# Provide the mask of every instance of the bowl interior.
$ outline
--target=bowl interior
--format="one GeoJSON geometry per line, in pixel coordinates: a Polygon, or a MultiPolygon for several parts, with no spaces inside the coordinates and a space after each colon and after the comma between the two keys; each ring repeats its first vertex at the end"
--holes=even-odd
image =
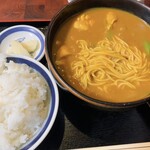
{"type": "Polygon", "coordinates": [[[77,96],[81,99],[93,105],[105,107],[117,108],[132,107],[137,105],[143,103],[149,99],[150,98],[144,98],[146,99],[139,100],[132,102],[115,103],[111,102],[107,102],[94,99],[87,96],[81,93],[69,85],[58,72],[56,68],[55,67],[52,57],[52,47],[55,35],[58,30],[65,21],[72,16],[86,9],[98,7],[115,8],[127,11],[139,17],[149,24],[150,24],[150,9],[142,4],[133,0],[106,0],[88,0],[88,2],[86,4],[84,0],[77,0],[72,2],[66,6],[56,14],[49,25],[47,34],[46,39],[46,58],[48,62],[50,68],[57,81],[60,83],[72,93],[77,96]]]}

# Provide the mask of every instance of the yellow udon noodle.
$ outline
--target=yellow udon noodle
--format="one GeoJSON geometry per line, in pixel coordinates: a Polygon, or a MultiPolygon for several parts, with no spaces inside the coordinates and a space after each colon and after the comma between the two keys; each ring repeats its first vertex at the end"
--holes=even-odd
{"type": "Polygon", "coordinates": [[[135,89],[137,85],[139,85],[141,81],[147,81],[149,80],[148,76],[150,75],[150,68],[149,70],[150,64],[146,58],[146,54],[142,52],[135,47],[130,46],[125,42],[115,35],[110,41],[107,37],[103,40],[98,42],[95,47],[89,46],[88,45],[86,41],[82,40],[77,41],[78,46],[81,50],[76,56],[76,58],[71,65],[71,67],[74,73],[74,78],[78,80],[82,86],[83,88],[87,88],[88,85],[94,85],[98,87],[98,88],[102,90],[107,91],[109,86],[115,85],[119,88],[123,88],[126,86],[132,89],[135,89]]]}

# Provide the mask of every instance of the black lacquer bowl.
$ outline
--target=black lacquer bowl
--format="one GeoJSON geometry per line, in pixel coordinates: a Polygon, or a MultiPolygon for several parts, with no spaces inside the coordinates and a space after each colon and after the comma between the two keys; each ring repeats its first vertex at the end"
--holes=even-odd
{"type": "Polygon", "coordinates": [[[131,102],[116,103],[106,102],[102,100],[100,100],[94,99],[81,93],[80,92],[69,85],[58,72],[54,64],[52,57],[52,47],[55,35],[58,30],[64,22],[65,21],[70,17],[84,10],[91,8],[98,7],[115,8],[130,12],[131,13],[139,17],[149,24],[150,24],[150,8],[134,0],[75,0],[67,5],[63,8],[54,16],[49,25],[46,37],[46,58],[49,67],[52,72],[53,75],[58,83],[60,84],[67,90],[77,97],[81,103],[90,104],[88,105],[93,106],[97,108],[105,108],[110,110],[113,109],[113,110],[124,109],[138,106],[139,105],[145,103],[149,100],[149,97],[131,102]]]}

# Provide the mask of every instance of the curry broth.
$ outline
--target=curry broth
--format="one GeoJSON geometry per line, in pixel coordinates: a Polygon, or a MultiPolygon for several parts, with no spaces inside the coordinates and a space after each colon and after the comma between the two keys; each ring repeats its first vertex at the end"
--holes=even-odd
{"type": "MultiPolygon", "coordinates": [[[[106,101],[115,102],[127,102],[132,101],[146,97],[150,92],[150,82],[143,82],[134,90],[127,87],[120,89],[114,86],[108,89],[108,92],[103,92],[99,90],[96,86],[92,86],[88,85],[88,88],[84,89],[76,79],[72,78],[73,74],[71,67],[71,63],[75,56],[80,50],[76,43],[77,40],[86,40],[90,46],[95,45],[99,41],[103,39],[106,35],[106,17],[109,12],[113,12],[117,17],[117,22],[114,23],[113,28],[110,34],[112,35],[116,35],[130,45],[135,46],[142,51],[145,52],[144,45],[144,41],[150,41],[150,26],[142,20],[134,15],[124,11],[118,9],[100,8],[94,8],[85,11],[72,17],[63,24],[57,33],[54,40],[53,49],[52,47],[53,55],[53,61],[55,62],[57,59],[57,54],[61,46],[65,45],[71,53],[71,55],[67,55],[61,59],[63,60],[63,64],[59,65],[55,64],[58,71],[65,80],[72,86],[79,91],[91,97],[102,100],[106,101]],[[84,21],[84,19],[90,24],[87,30],[79,30],[73,27],[78,19],[83,13],[84,15],[83,19],[80,18],[81,21],[84,21]]],[[[150,58],[148,55],[148,61],[150,58]]],[[[82,29],[85,26],[83,25],[82,29]]]]}

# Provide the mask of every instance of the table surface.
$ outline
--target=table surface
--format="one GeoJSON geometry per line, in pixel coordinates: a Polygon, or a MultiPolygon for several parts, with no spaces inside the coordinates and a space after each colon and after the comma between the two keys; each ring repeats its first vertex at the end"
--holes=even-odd
{"type": "Polygon", "coordinates": [[[0,11],[0,22],[28,22],[45,21],[43,22],[52,20],[51,19],[58,10],[62,8],[66,3],[67,5],[67,0],[5,0],[3,1],[1,0],[0,11]]]}
{"type": "MultiPolygon", "coordinates": [[[[144,104],[136,108],[124,111],[119,112],[115,111],[96,110],[86,105],[81,105],[80,100],[68,92],[63,90],[59,88],[60,98],[60,104],[58,114],[55,122],[51,131],[46,138],[40,145],[36,150],[53,150],[58,149],[62,150],[67,149],[72,149],[89,147],[104,146],[120,144],[134,143],[143,142],[150,142],[150,109],[148,105],[144,104]]],[[[46,22],[27,22],[24,24],[28,24],[38,28],[45,34],[47,30],[47,27],[49,23],[48,21],[46,22]]],[[[6,23],[1,22],[0,25],[0,31],[10,26],[17,24],[21,24],[20,22],[6,23]]],[[[40,62],[47,66],[46,62],[45,57],[40,62]]]]}

